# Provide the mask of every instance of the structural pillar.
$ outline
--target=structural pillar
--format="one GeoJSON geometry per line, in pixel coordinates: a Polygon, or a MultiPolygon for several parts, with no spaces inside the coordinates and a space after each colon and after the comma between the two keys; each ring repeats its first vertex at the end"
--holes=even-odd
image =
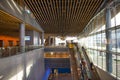
{"type": "Polygon", "coordinates": [[[48,44],[50,47],[51,43],[51,38],[52,37],[48,36],[48,44]]]}
{"type": "Polygon", "coordinates": [[[20,52],[23,52],[21,53],[25,52],[25,25],[26,24],[22,23],[20,25],[20,52]]]}
{"type": "Polygon", "coordinates": [[[38,33],[38,47],[40,44],[40,33],[38,33]]]}
{"type": "Polygon", "coordinates": [[[26,60],[25,47],[25,23],[21,23],[20,26],[20,52],[23,53],[23,80],[26,80],[26,60]]]}
{"type": "Polygon", "coordinates": [[[41,44],[43,47],[44,45],[44,32],[42,32],[41,44]]]}
{"type": "Polygon", "coordinates": [[[56,41],[54,36],[53,38],[53,45],[55,46],[56,41]]]}
{"type": "Polygon", "coordinates": [[[50,40],[52,41],[50,41],[52,46],[55,46],[55,37],[53,35],[50,40]]]}
{"type": "Polygon", "coordinates": [[[111,73],[112,71],[112,52],[111,54],[112,46],[111,42],[112,38],[111,31],[109,29],[111,26],[111,12],[110,7],[106,9],[106,41],[107,39],[106,49],[107,53],[106,51],[106,70],[111,73]]]}

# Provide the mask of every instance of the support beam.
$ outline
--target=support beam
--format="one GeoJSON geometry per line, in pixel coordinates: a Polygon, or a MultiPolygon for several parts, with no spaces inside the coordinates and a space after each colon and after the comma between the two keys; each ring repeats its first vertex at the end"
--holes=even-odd
{"type": "Polygon", "coordinates": [[[111,12],[110,7],[106,9],[106,41],[107,39],[106,49],[107,53],[106,51],[106,67],[107,71],[111,73],[112,71],[112,52],[111,54],[112,46],[111,41],[112,37],[111,32],[109,29],[111,26],[111,12]]]}

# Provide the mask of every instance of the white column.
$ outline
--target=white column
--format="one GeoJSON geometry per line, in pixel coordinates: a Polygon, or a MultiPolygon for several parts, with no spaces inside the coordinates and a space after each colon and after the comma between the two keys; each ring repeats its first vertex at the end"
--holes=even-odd
{"type": "Polygon", "coordinates": [[[54,40],[52,42],[52,46],[55,46],[55,43],[54,36],[52,40],[54,40]]]}
{"type": "Polygon", "coordinates": [[[23,80],[26,80],[26,60],[25,47],[25,23],[21,23],[20,26],[20,52],[23,53],[23,60],[22,58],[23,62],[23,80]]]}
{"type": "Polygon", "coordinates": [[[21,52],[25,52],[25,25],[26,24],[22,23],[20,25],[20,50],[21,52]]]}
{"type": "Polygon", "coordinates": [[[40,33],[38,31],[38,47],[40,44],[40,33]]]}
{"type": "Polygon", "coordinates": [[[41,43],[42,46],[44,46],[44,32],[42,32],[41,43]]]}

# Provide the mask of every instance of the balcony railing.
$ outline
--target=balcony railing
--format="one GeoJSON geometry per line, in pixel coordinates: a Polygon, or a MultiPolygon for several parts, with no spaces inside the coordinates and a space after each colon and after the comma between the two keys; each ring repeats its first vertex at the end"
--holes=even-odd
{"type": "MultiPolygon", "coordinates": [[[[4,47],[0,47],[0,58],[7,57],[19,54],[22,54],[21,50],[20,52],[20,47],[18,46],[14,46],[16,47],[6,47],[6,48],[4,47]]],[[[25,52],[27,52],[33,50],[42,48],[42,46],[35,46],[31,45],[29,46],[25,46],[25,52]]]]}

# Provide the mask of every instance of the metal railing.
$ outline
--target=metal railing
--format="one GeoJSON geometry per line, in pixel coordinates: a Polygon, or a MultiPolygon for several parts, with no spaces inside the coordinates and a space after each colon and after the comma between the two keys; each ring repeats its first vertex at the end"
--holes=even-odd
{"type": "MultiPolygon", "coordinates": [[[[7,57],[19,54],[23,54],[22,53],[20,50],[21,47],[19,46],[16,46],[12,47],[0,47],[0,58],[7,57]]],[[[37,49],[42,48],[42,46],[35,46],[31,45],[29,46],[25,46],[25,52],[26,52],[37,49]]]]}

